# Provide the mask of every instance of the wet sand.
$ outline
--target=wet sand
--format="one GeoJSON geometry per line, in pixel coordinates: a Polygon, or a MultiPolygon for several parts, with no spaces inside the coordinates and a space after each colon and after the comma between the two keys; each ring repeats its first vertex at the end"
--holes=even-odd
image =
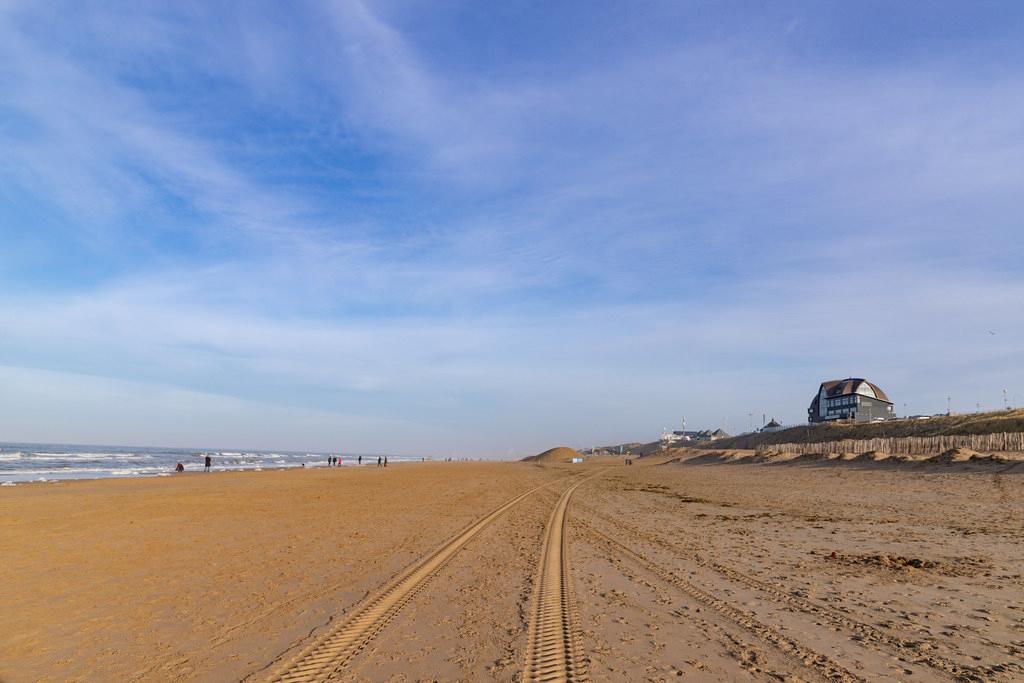
{"type": "Polygon", "coordinates": [[[561,492],[587,474],[607,470],[578,487],[568,509],[567,540],[579,643],[592,680],[1018,680],[1024,677],[1024,476],[993,473],[944,473],[791,466],[688,464],[652,457],[627,468],[614,459],[575,465],[432,463],[378,468],[236,473],[18,486],[0,492],[0,681],[184,681],[264,680],[397,575],[515,495],[549,482],[475,534],[334,677],[340,680],[521,680],[537,573],[549,517],[561,492]]]}

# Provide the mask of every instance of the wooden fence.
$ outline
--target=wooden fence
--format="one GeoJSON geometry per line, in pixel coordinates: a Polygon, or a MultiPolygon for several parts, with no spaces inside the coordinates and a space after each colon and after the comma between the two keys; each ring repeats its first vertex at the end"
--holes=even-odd
{"type": "Polygon", "coordinates": [[[817,453],[826,454],[849,453],[860,453],[875,451],[893,454],[920,455],[941,453],[953,448],[962,447],[985,453],[1005,451],[1024,451],[1024,432],[969,435],[953,435],[926,437],[890,437],[854,440],[850,439],[826,442],[806,443],[790,443],[763,445],[756,448],[758,453],[794,453],[798,454],[817,453]]]}

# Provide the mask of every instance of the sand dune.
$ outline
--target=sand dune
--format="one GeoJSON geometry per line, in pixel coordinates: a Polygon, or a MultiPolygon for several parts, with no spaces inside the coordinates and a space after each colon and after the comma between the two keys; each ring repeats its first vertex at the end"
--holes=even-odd
{"type": "Polygon", "coordinates": [[[764,453],[751,450],[728,449],[718,450],[694,449],[674,449],[664,450],[646,457],[664,464],[699,465],[729,464],[825,467],[873,467],[889,469],[896,468],[918,471],[951,472],[990,472],[1002,474],[1024,473],[1024,454],[984,454],[962,447],[948,450],[935,456],[894,454],[877,451],[868,451],[861,453],[797,453],[778,452],[764,453]]]}
{"type": "Polygon", "coordinates": [[[579,453],[575,450],[571,448],[562,446],[549,449],[539,454],[521,459],[525,462],[544,463],[562,463],[571,462],[574,457],[578,457],[579,453]]]}

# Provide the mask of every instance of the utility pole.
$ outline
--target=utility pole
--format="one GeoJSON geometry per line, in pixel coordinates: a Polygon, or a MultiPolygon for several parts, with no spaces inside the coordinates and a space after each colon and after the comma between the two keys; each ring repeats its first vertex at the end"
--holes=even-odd
{"type": "Polygon", "coordinates": [[[1008,393],[1008,391],[1005,387],[1002,391],[1003,395],[1004,406],[1004,410],[1009,410],[1008,393]]]}
{"type": "Polygon", "coordinates": [[[951,416],[951,397],[947,395],[947,416],[951,416]]]}
{"type": "MultiPolygon", "coordinates": [[[[749,432],[753,432],[753,424],[752,419],[753,413],[751,412],[749,413],[748,414],[748,430],[749,432]]],[[[1004,393],[1005,395],[1005,390],[1004,393]]]]}

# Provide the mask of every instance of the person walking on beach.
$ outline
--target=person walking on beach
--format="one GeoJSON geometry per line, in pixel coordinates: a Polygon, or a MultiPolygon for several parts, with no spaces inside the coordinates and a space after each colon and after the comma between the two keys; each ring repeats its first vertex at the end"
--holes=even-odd
{"type": "Polygon", "coordinates": [[[358,464],[361,465],[362,457],[360,454],[358,457],[358,464]]]}
{"type": "Polygon", "coordinates": [[[212,463],[212,459],[210,455],[206,455],[204,461],[204,471],[209,473],[212,463]]]}
{"type": "Polygon", "coordinates": [[[379,456],[378,455],[377,468],[382,467],[382,458],[379,456]]]}
{"type": "Polygon", "coordinates": [[[383,465],[386,469],[387,465],[387,456],[385,456],[383,461],[383,465]]]}

